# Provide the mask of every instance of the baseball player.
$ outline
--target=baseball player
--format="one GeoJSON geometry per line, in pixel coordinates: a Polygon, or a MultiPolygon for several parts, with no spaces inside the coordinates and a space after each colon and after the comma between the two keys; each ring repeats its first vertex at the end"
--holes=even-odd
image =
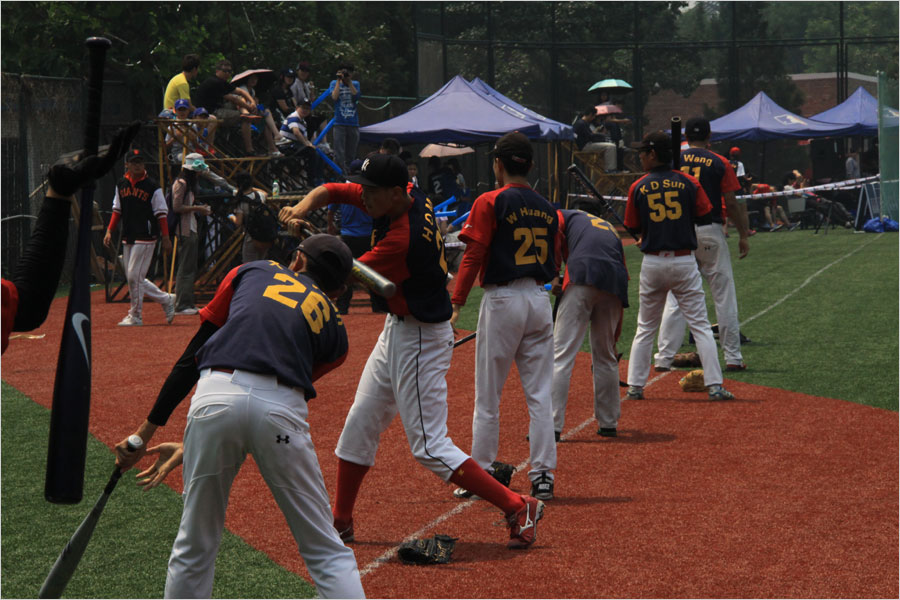
{"type": "MultiPolygon", "coordinates": [[[[690,148],[681,152],[681,170],[698,179],[712,205],[710,212],[696,220],[697,249],[695,254],[701,275],[706,279],[714,300],[719,329],[719,338],[725,358],[726,371],[746,370],[741,351],[737,301],[730,255],[723,229],[723,201],[739,232],[739,258],[743,259],[749,252],[749,229],[745,202],[738,202],[735,192],[741,188],[731,164],[723,157],[707,149],[710,136],[710,122],[703,118],[692,118],[686,123],[685,132],[690,148]]],[[[655,356],[655,371],[668,371],[674,358],[684,339],[685,323],[673,294],[669,292],[658,337],[658,352],[655,356]]]]}
{"type": "Polygon", "coordinates": [[[628,369],[628,399],[641,399],[650,367],[653,339],[661,320],[667,293],[672,291],[695,339],[710,400],[734,399],[733,395],[722,386],[722,372],[718,360],[716,346],[708,319],[700,274],[694,257],[697,241],[693,220],[709,213],[712,209],[708,198],[698,180],[686,173],[672,170],[670,164],[672,156],[671,140],[668,134],[659,131],[649,133],[640,141],[632,144],[639,152],[642,168],[648,173],[629,188],[624,225],[641,236],[640,248],[644,255],[640,275],[640,303],[636,333],[632,344],[628,369]]]}
{"type": "Polygon", "coordinates": [[[377,298],[378,303],[387,313],[384,329],[368,359],[335,452],[339,459],[333,524],[345,542],[354,541],[353,507],[364,477],[374,462],[381,434],[399,412],[411,450],[417,461],[444,480],[472,490],[505,512],[510,533],[509,549],[530,547],[536,537],[536,522],[543,514],[543,503],[532,497],[516,494],[493,478],[474,461],[453,444],[447,434],[447,386],[445,377],[451,361],[453,332],[449,322],[451,308],[446,286],[447,266],[431,203],[421,191],[409,184],[405,162],[397,156],[373,153],[365,159],[359,175],[350,176],[350,183],[330,183],[316,188],[295,206],[282,209],[280,218],[289,224],[330,203],[348,203],[364,209],[373,219],[373,247],[358,259],[395,283],[398,291],[392,299],[377,298]]]}
{"type": "MultiPolygon", "coordinates": [[[[211,598],[215,561],[224,525],[230,488],[248,453],[252,455],[287,522],[320,595],[326,598],[364,598],[354,553],[342,543],[332,525],[328,496],[309,432],[307,403],[317,395],[312,382],[342,363],[347,353],[347,336],[341,317],[328,297],[341,293],[353,261],[349,250],[338,238],[319,234],[300,242],[288,269],[273,261],[253,261],[230,270],[211,302],[200,311],[201,326],[170,373],[148,418],[135,433],[147,442],[196,383],[184,436],[184,507],[180,526],[169,561],[165,591],[165,598],[211,598]]],[[[142,450],[129,452],[125,439],[116,446],[118,466],[127,470],[143,456],[142,450]]]]}
{"type": "Polygon", "coordinates": [[[130,298],[130,310],[123,320],[119,322],[118,326],[141,326],[143,301],[145,295],[152,300],[161,303],[164,310],[167,323],[171,324],[175,313],[174,296],[159,289],[146,275],[152,261],[157,239],[162,234],[162,248],[167,255],[172,249],[167,220],[167,204],[158,183],[148,176],[144,163],[144,154],[137,148],[126,153],[126,173],[117,183],[113,203],[113,213],[103,240],[105,247],[112,248],[112,233],[121,220],[122,225],[123,257],[130,298]]]}
{"type": "Polygon", "coordinates": [[[627,293],[628,277],[622,244],[614,228],[605,220],[582,210],[595,211],[594,204],[581,203],[581,210],[558,210],[562,257],[566,265],[561,287],[555,280],[552,291],[560,296],[554,328],[554,363],[552,392],[554,428],[558,439],[563,430],[571,376],[576,355],[581,346],[588,324],[590,329],[594,399],[594,414],[598,422],[598,435],[616,438],[620,407],[618,364],[616,346],[621,329],[623,308],[628,307],[627,293]]]}
{"type": "MultiPolygon", "coordinates": [[[[554,437],[551,393],[553,372],[553,328],[551,308],[543,285],[558,275],[557,246],[558,217],[552,204],[531,189],[526,177],[532,165],[532,146],[525,135],[515,132],[500,137],[493,149],[493,169],[499,188],[478,197],[458,238],[466,243],[452,299],[453,311],[450,324],[455,325],[476,276],[480,273],[484,292],[479,313],[476,353],[472,456],[481,467],[489,466],[496,459],[499,439],[499,408],[502,389],[513,361],[517,364],[530,415],[529,437],[531,454],[531,468],[528,475],[532,483],[532,496],[543,500],[553,498],[556,447],[554,437]]],[[[466,497],[475,490],[465,488],[454,493],[459,497],[466,497]]]]}

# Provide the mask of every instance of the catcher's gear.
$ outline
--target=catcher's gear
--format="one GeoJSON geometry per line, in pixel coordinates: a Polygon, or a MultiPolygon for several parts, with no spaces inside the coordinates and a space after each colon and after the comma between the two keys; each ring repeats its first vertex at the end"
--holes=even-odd
{"type": "Polygon", "coordinates": [[[417,539],[402,543],[398,550],[398,557],[406,564],[426,565],[431,564],[444,564],[449,562],[456,542],[458,538],[452,538],[448,535],[436,534],[432,538],[424,539],[417,539]]]}
{"type": "Polygon", "coordinates": [[[499,482],[508,488],[512,477],[516,469],[513,465],[508,464],[498,461],[494,461],[491,465],[489,469],[490,474],[499,482]]]}
{"type": "Polygon", "coordinates": [[[690,352],[688,353],[682,353],[676,354],[673,358],[672,366],[677,368],[694,367],[698,367],[702,366],[698,353],[694,352],[690,352]]]}
{"type": "Polygon", "coordinates": [[[684,392],[703,392],[708,391],[704,382],[704,374],[702,369],[699,369],[691,371],[678,382],[684,392]]]}

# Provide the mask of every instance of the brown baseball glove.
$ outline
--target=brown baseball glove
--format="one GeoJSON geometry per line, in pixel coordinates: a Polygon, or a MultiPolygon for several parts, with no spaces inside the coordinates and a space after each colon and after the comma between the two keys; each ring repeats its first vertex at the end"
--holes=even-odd
{"type": "Polygon", "coordinates": [[[704,374],[702,369],[697,369],[691,371],[678,382],[684,392],[706,392],[707,390],[704,380],[704,374]]]}

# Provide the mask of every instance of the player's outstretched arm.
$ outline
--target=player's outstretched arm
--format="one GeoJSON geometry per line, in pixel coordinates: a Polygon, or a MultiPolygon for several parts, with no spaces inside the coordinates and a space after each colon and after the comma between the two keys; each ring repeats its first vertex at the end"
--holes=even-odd
{"type": "Polygon", "coordinates": [[[286,206],[279,211],[279,220],[286,225],[289,225],[291,221],[304,219],[311,211],[329,205],[330,195],[328,188],[322,184],[314,189],[301,200],[293,206],[286,206]]]}
{"type": "Polygon", "coordinates": [[[170,442],[158,445],[148,449],[146,453],[152,455],[159,455],[156,461],[151,467],[137,474],[137,484],[145,491],[153,488],[159,485],[168,475],[173,470],[183,462],[183,444],[179,442],[170,442]]]}

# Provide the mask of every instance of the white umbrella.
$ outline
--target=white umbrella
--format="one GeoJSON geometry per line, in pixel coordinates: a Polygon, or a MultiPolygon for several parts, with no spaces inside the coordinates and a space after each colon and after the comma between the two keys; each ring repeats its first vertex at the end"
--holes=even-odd
{"type": "Polygon", "coordinates": [[[419,154],[420,157],[429,157],[433,156],[442,157],[453,156],[471,153],[475,151],[472,147],[455,144],[427,144],[419,154]]]}

